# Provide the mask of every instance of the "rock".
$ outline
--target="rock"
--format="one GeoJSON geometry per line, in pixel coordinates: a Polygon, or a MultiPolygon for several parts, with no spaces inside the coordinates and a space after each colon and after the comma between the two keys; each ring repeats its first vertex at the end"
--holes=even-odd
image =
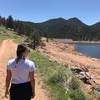
{"type": "Polygon", "coordinates": [[[91,78],[91,77],[88,72],[83,71],[81,68],[76,68],[78,67],[74,68],[71,68],[71,71],[81,80],[86,84],[90,84],[91,86],[91,80],[90,82],[91,78]]]}
{"type": "Polygon", "coordinates": [[[71,71],[75,74],[80,74],[81,71],[82,73],[82,69],[75,67],[77,68],[71,68],[71,71]]]}

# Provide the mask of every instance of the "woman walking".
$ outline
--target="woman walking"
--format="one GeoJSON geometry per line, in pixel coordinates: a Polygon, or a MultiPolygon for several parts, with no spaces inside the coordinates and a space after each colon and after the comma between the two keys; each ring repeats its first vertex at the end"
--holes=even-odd
{"type": "Polygon", "coordinates": [[[34,62],[33,62],[27,58],[29,53],[29,50],[25,45],[21,44],[17,46],[17,50],[16,53],[17,57],[14,59],[9,60],[7,65],[7,69],[6,84],[6,89],[5,96],[6,98],[10,91],[10,100],[31,100],[31,98],[34,98],[35,94],[35,81],[34,76],[35,66],[34,62]],[[10,84],[11,82],[11,86],[10,84]]]}

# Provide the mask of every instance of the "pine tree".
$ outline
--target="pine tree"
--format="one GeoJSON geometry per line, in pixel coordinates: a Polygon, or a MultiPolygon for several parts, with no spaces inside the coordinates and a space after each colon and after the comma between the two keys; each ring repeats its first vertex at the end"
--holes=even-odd
{"type": "Polygon", "coordinates": [[[0,15],[0,27],[2,24],[2,17],[0,15]]]}
{"type": "Polygon", "coordinates": [[[14,28],[14,24],[13,17],[11,16],[9,16],[6,21],[6,28],[9,28],[13,29],[14,28]]]}
{"type": "Polygon", "coordinates": [[[0,27],[1,25],[5,26],[6,20],[5,18],[0,16],[0,27]]]}
{"type": "Polygon", "coordinates": [[[34,50],[38,45],[40,45],[41,38],[40,33],[39,31],[35,30],[30,34],[29,38],[32,40],[32,46],[34,50]]]}

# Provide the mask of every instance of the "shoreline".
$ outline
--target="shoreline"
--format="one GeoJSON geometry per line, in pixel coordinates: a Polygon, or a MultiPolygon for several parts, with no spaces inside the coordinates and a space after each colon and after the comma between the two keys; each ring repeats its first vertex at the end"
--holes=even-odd
{"type": "Polygon", "coordinates": [[[51,61],[60,63],[64,65],[72,67],[87,68],[89,71],[89,73],[98,84],[100,84],[100,76],[99,78],[100,74],[100,66],[99,68],[100,64],[100,59],[94,58],[91,57],[83,54],[76,51],[74,51],[74,45],[72,44],[66,44],[62,43],[50,42],[51,43],[46,43],[46,46],[39,48],[39,51],[45,55],[48,56],[48,57],[50,60],[51,61]]]}
{"type": "Polygon", "coordinates": [[[67,39],[54,39],[55,42],[63,43],[70,44],[80,44],[78,43],[83,44],[100,44],[100,41],[75,41],[67,39]]]}

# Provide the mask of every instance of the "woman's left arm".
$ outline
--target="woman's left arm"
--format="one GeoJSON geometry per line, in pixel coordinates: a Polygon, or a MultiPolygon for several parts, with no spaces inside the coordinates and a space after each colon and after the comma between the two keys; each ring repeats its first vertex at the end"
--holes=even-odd
{"type": "Polygon", "coordinates": [[[11,78],[11,70],[7,70],[6,83],[6,87],[5,96],[6,98],[9,93],[9,89],[11,78]]]}

